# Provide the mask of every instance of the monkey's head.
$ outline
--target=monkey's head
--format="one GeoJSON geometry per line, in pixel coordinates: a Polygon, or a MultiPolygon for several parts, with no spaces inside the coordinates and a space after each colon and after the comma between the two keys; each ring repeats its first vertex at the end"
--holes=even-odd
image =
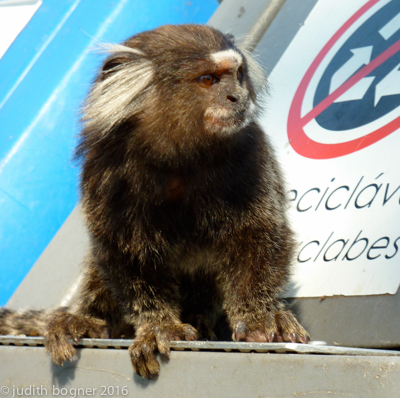
{"type": "Polygon", "coordinates": [[[123,134],[129,134],[136,145],[148,152],[157,152],[157,156],[167,157],[175,156],[179,153],[189,153],[201,147],[210,147],[215,141],[227,140],[252,122],[258,110],[257,93],[262,87],[264,83],[262,71],[247,53],[237,48],[230,37],[211,27],[199,25],[167,25],[132,37],[123,44],[106,46],[110,54],[106,60],[89,96],[84,111],[85,130],[101,138],[113,131],[123,130],[123,134]]]}

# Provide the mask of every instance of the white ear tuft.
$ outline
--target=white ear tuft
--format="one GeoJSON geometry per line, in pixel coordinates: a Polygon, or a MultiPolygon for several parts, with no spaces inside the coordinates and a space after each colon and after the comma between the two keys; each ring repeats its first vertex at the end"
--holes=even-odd
{"type": "Polygon", "coordinates": [[[152,62],[145,58],[142,51],[122,45],[114,44],[105,44],[100,47],[110,54],[123,58],[109,72],[109,74],[102,79],[98,79],[93,86],[83,109],[83,121],[86,127],[98,130],[100,129],[105,133],[111,130],[116,124],[126,120],[131,116],[141,111],[144,103],[143,96],[151,85],[154,75],[154,70],[152,62]]]}

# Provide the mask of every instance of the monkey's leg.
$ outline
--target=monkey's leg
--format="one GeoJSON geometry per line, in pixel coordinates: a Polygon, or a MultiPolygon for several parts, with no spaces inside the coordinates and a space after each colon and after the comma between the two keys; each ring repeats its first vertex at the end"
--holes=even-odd
{"type": "Polygon", "coordinates": [[[197,340],[197,334],[195,329],[189,324],[184,324],[179,321],[166,321],[164,320],[159,322],[147,323],[139,327],[135,339],[129,348],[129,352],[134,370],[141,376],[148,379],[155,375],[158,375],[160,366],[155,355],[157,351],[168,358],[170,350],[169,341],[182,340],[190,341],[197,340]]]}
{"type": "MultiPolygon", "coordinates": [[[[224,268],[222,288],[224,292],[224,308],[233,332],[232,339],[236,341],[261,342],[278,342],[287,341],[303,343],[307,343],[310,338],[307,332],[300,324],[292,313],[283,309],[283,305],[277,298],[288,276],[288,265],[290,261],[291,251],[287,248],[285,239],[277,239],[277,242],[271,242],[271,236],[275,238],[279,231],[265,236],[259,232],[248,231],[246,235],[235,240],[236,244],[228,256],[229,261],[224,268]]],[[[284,228],[281,234],[285,233],[284,228]]]]}
{"type": "Polygon", "coordinates": [[[66,311],[62,308],[54,311],[51,315],[45,330],[45,347],[47,352],[51,354],[54,362],[58,365],[62,365],[65,360],[71,361],[76,352],[76,350],[68,339],[71,338],[76,345],[81,337],[101,338],[107,338],[106,321],[85,315],[73,314],[66,311]]]}
{"type": "Polygon", "coordinates": [[[198,334],[198,338],[211,341],[217,340],[216,331],[216,325],[222,316],[222,299],[220,290],[217,285],[216,277],[215,273],[199,271],[195,272],[185,273],[180,279],[181,292],[182,296],[182,320],[192,325],[196,328],[198,334]]]}
{"type": "Polygon", "coordinates": [[[98,338],[107,338],[110,334],[110,328],[113,326],[111,320],[117,318],[119,313],[115,301],[110,292],[106,287],[103,279],[98,271],[88,263],[83,287],[79,303],[77,308],[74,312],[70,312],[65,308],[60,308],[55,310],[49,315],[45,329],[45,343],[46,351],[51,354],[55,363],[61,365],[66,360],[71,361],[76,352],[69,339],[72,339],[73,343],[78,343],[79,339],[83,337],[98,338]]]}
{"type": "Polygon", "coordinates": [[[155,355],[158,352],[164,355],[168,358],[170,350],[169,341],[174,340],[197,340],[197,332],[191,325],[182,323],[180,319],[181,306],[178,283],[169,270],[148,265],[140,268],[141,272],[135,277],[131,286],[130,297],[124,298],[129,304],[127,316],[134,325],[136,330],[136,336],[130,347],[129,352],[134,370],[142,377],[148,378],[159,373],[159,364],[155,355]]]}
{"type": "Polygon", "coordinates": [[[300,324],[295,317],[290,311],[279,310],[277,311],[268,311],[265,315],[263,321],[255,320],[237,321],[233,328],[232,340],[236,341],[259,342],[282,342],[287,341],[301,343],[307,343],[310,339],[309,335],[305,329],[300,324]]]}
{"type": "Polygon", "coordinates": [[[235,307],[236,305],[246,307],[246,312],[238,313],[236,307],[234,311],[227,311],[231,327],[233,331],[232,338],[235,341],[260,342],[288,342],[307,343],[310,339],[308,332],[304,329],[291,312],[284,310],[282,305],[278,302],[274,300],[264,300],[260,299],[259,304],[252,303],[253,299],[249,297],[245,297],[242,303],[232,303],[232,300],[228,300],[227,306],[235,307]],[[231,314],[235,311],[235,315],[231,314]],[[264,307],[262,310],[260,306],[264,307]]]}

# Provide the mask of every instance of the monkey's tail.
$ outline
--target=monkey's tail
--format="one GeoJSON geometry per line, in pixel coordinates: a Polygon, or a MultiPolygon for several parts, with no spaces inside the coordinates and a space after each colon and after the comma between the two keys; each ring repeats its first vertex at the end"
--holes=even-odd
{"type": "Polygon", "coordinates": [[[19,311],[9,310],[5,308],[0,308],[0,335],[12,335],[39,336],[43,336],[46,323],[50,312],[42,310],[35,310],[19,311]]]}

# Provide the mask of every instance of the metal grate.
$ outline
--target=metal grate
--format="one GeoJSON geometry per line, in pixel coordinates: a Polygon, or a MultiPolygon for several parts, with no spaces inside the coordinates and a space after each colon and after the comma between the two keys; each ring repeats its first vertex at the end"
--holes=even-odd
{"type": "MultiPolygon", "coordinates": [[[[400,351],[390,350],[371,349],[344,347],[329,346],[322,342],[310,342],[310,344],[282,343],[259,343],[237,342],[223,342],[193,341],[189,342],[183,341],[173,341],[169,343],[172,350],[211,351],[240,352],[277,353],[319,354],[330,355],[374,356],[400,356],[400,351]]],[[[97,339],[85,338],[80,340],[78,346],[90,348],[110,348],[119,349],[128,348],[133,340],[127,339],[97,339]]],[[[0,336],[0,345],[33,346],[44,346],[44,337],[0,336]]]]}

